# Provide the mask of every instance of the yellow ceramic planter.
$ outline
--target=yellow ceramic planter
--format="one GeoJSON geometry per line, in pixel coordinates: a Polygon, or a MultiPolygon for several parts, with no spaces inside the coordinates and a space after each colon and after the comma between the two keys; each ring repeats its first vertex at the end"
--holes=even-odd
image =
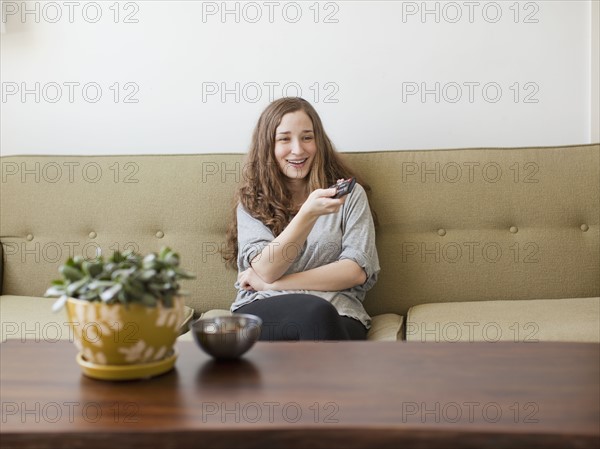
{"type": "Polygon", "coordinates": [[[179,334],[184,314],[184,301],[182,297],[177,297],[172,308],[166,308],[161,305],[150,307],[137,304],[124,305],[120,304],[108,304],[101,302],[91,302],[69,298],[66,305],[73,341],[86,361],[100,365],[125,365],[150,363],[162,360],[171,355],[174,344],[179,334]]]}

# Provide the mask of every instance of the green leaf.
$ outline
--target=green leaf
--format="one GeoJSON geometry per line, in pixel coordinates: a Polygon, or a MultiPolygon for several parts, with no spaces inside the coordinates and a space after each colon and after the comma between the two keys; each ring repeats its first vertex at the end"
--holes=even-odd
{"type": "Polygon", "coordinates": [[[160,260],[164,260],[169,253],[172,252],[170,248],[165,246],[163,246],[160,251],[159,256],[158,256],[160,260]]]}
{"type": "Polygon", "coordinates": [[[78,290],[84,286],[89,282],[89,277],[85,277],[73,283],[69,284],[66,288],[66,294],[70,296],[75,297],[78,290]]]}
{"type": "Polygon", "coordinates": [[[175,267],[179,265],[179,258],[178,254],[174,253],[169,253],[165,258],[164,262],[175,267]]]}
{"type": "Polygon", "coordinates": [[[149,306],[156,306],[157,304],[157,298],[151,294],[145,293],[142,297],[141,301],[144,305],[149,306]]]}
{"type": "Polygon", "coordinates": [[[143,258],[143,262],[144,264],[153,262],[157,260],[157,255],[154,253],[150,253],[143,258]]]}
{"type": "Polygon", "coordinates": [[[54,285],[47,289],[45,293],[44,294],[45,297],[58,297],[65,294],[65,287],[62,285],[54,285]]]}
{"type": "Polygon", "coordinates": [[[174,268],[173,270],[180,278],[187,279],[194,279],[196,278],[195,274],[188,272],[179,268],[174,268]]]}
{"type": "Polygon", "coordinates": [[[82,268],[84,272],[85,273],[93,278],[94,277],[96,277],[101,274],[103,270],[102,265],[100,262],[87,262],[87,261],[82,264],[82,268]]]}
{"type": "Polygon", "coordinates": [[[53,304],[52,309],[53,312],[56,312],[63,308],[68,299],[68,297],[67,295],[63,295],[53,304]]]}
{"type": "Polygon", "coordinates": [[[140,275],[140,279],[144,281],[148,281],[154,277],[157,273],[157,271],[153,269],[145,269],[147,270],[143,270],[140,275]]]}
{"type": "Polygon", "coordinates": [[[123,288],[121,284],[115,284],[115,285],[101,293],[100,295],[100,299],[105,302],[108,302],[114,298],[117,294],[121,292],[123,288]]]}
{"type": "Polygon", "coordinates": [[[64,277],[70,281],[76,281],[82,279],[85,275],[80,271],[72,266],[68,265],[64,265],[59,268],[59,270],[64,277]]]}
{"type": "Polygon", "coordinates": [[[98,290],[88,290],[88,291],[78,296],[78,299],[89,301],[99,301],[101,300],[100,295],[100,291],[98,290]]]}
{"type": "Polygon", "coordinates": [[[115,270],[111,275],[111,276],[113,280],[118,279],[124,280],[128,278],[134,271],[135,273],[135,267],[132,268],[122,269],[115,270]]]}
{"type": "Polygon", "coordinates": [[[110,257],[109,261],[113,263],[117,264],[123,261],[125,259],[119,251],[114,251],[112,256],[110,257]]]}

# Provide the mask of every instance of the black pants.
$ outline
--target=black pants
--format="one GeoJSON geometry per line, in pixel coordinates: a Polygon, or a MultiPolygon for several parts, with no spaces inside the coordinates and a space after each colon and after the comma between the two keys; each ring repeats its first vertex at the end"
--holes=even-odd
{"type": "Polygon", "coordinates": [[[263,322],[259,340],[267,341],[284,340],[366,340],[367,330],[361,322],[355,319],[339,315],[335,307],[326,300],[317,296],[305,294],[284,294],[254,301],[237,309],[234,313],[246,313],[255,315],[261,318],[263,322]]]}

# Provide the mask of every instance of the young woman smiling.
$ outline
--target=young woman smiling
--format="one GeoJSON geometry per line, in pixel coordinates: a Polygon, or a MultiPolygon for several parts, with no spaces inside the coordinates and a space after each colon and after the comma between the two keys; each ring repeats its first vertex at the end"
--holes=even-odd
{"type": "Polygon", "coordinates": [[[337,189],[328,187],[340,180],[356,176],[342,160],[325,132],[320,118],[312,105],[302,98],[288,97],[274,101],[262,113],[255,128],[244,171],[245,176],[235,196],[235,208],[227,234],[227,247],[224,256],[229,265],[238,269],[237,296],[231,307],[231,312],[250,313],[263,318],[261,340],[332,340],[365,339],[371,321],[362,304],[366,293],[375,283],[380,270],[375,242],[374,223],[365,190],[359,181],[347,196],[333,198],[337,189]]]}

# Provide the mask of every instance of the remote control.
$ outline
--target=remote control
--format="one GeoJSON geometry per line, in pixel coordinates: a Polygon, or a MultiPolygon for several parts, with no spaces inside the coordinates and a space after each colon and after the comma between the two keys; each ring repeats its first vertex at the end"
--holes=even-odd
{"type": "Polygon", "coordinates": [[[337,193],[331,198],[340,198],[350,193],[353,189],[356,182],[355,178],[348,178],[348,179],[341,181],[336,184],[331,186],[330,188],[337,188],[337,193]]]}

